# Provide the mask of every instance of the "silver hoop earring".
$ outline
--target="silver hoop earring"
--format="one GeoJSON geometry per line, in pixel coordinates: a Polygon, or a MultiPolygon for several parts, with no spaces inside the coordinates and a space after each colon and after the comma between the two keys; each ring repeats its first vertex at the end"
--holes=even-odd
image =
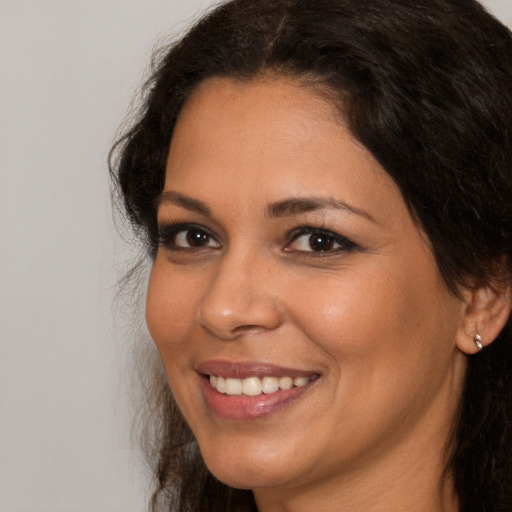
{"type": "Polygon", "coordinates": [[[483,348],[482,340],[481,336],[477,333],[474,337],[474,341],[477,347],[479,353],[483,348]]]}

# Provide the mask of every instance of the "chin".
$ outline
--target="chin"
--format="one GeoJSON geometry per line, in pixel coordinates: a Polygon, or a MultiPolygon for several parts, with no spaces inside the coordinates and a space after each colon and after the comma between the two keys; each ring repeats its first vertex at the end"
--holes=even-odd
{"type": "Polygon", "coordinates": [[[225,467],[221,467],[217,464],[212,466],[207,465],[208,469],[218,480],[231,487],[239,489],[249,489],[278,487],[286,484],[291,475],[284,475],[278,471],[266,469],[251,468],[246,466],[242,468],[238,467],[229,468],[225,467]]]}
{"type": "Polygon", "coordinates": [[[233,488],[245,489],[264,488],[283,486],[300,477],[301,469],[298,465],[299,461],[295,460],[291,454],[286,454],[275,450],[269,451],[262,447],[248,451],[237,451],[235,447],[230,455],[226,449],[223,457],[215,449],[213,454],[207,451],[202,452],[206,465],[210,471],[217,479],[233,488]]]}

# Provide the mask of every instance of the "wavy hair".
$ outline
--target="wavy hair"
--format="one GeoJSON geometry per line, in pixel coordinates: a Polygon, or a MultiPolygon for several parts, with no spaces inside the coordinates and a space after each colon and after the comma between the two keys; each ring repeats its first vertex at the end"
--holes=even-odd
{"type": "MultiPolygon", "coordinates": [[[[368,149],[397,184],[410,211],[429,238],[439,268],[448,288],[456,294],[464,287],[512,280],[512,34],[474,0],[233,0],[217,7],[194,25],[183,38],[166,48],[154,67],[137,120],[111,150],[110,170],[129,220],[153,257],[157,248],[156,200],[163,188],[167,154],[178,114],[199,83],[214,75],[248,81],[265,72],[320,86],[345,119],[353,135],[368,149]]],[[[468,357],[468,367],[455,442],[448,470],[453,473],[463,512],[510,512],[512,505],[512,328],[510,319],[494,343],[479,354],[468,357]]],[[[205,466],[193,435],[177,407],[164,376],[156,370],[156,384],[149,388],[152,428],[149,457],[153,465],[156,483],[151,510],[218,512],[256,511],[251,491],[232,489],[215,479],[205,466]]]]}

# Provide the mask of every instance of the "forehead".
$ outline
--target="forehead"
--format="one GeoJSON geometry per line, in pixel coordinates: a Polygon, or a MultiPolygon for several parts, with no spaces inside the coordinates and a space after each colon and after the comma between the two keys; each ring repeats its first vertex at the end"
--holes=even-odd
{"type": "Polygon", "coordinates": [[[208,202],[228,198],[232,208],[239,201],[246,205],[253,200],[272,202],[291,196],[318,196],[350,201],[356,209],[363,203],[372,208],[385,209],[390,201],[396,202],[402,199],[395,184],[365,147],[351,135],[337,106],[332,105],[320,91],[283,79],[265,77],[257,80],[241,81],[224,78],[213,78],[205,81],[194,92],[180,114],[171,143],[167,165],[165,187],[208,202]]]}
{"type": "Polygon", "coordinates": [[[332,121],[344,124],[344,120],[337,107],[335,99],[336,93],[325,86],[318,80],[299,77],[292,77],[270,73],[265,73],[252,78],[242,79],[231,77],[211,77],[201,82],[194,90],[186,102],[182,111],[187,111],[209,96],[213,91],[217,99],[216,104],[220,109],[230,106],[236,108],[249,100],[252,107],[265,106],[273,106],[278,109],[283,106],[283,100],[286,100],[286,108],[292,107],[298,110],[305,110],[318,113],[319,118],[328,118],[332,121]]]}
{"type": "Polygon", "coordinates": [[[329,146],[336,146],[346,161],[356,152],[358,158],[374,162],[373,156],[349,133],[339,108],[327,100],[325,92],[318,87],[305,86],[285,78],[265,76],[254,80],[241,81],[227,78],[211,78],[201,83],[188,100],[178,118],[171,142],[168,165],[168,171],[184,160],[191,164],[196,158],[220,160],[223,150],[226,159],[230,156],[236,157],[234,164],[241,168],[244,160],[255,159],[260,160],[265,156],[273,159],[277,166],[280,160],[293,159],[296,163],[301,157],[306,165],[313,155],[317,158],[329,150],[329,146]]]}
{"type": "Polygon", "coordinates": [[[213,125],[224,130],[228,128],[235,134],[242,133],[249,123],[256,123],[261,127],[265,127],[269,137],[284,136],[288,130],[290,144],[296,140],[298,135],[307,136],[312,123],[330,123],[344,125],[344,120],[335,107],[330,104],[317,88],[302,86],[288,79],[267,76],[256,79],[243,81],[226,78],[211,78],[201,83],[191,96],[180,113],[174,135],[178,137],[191,128],[195,133],[195,137],[201,134],[201,128],[210,129],[213,125]],[[223,123],[229,122],[229,127],[223,123]]]}

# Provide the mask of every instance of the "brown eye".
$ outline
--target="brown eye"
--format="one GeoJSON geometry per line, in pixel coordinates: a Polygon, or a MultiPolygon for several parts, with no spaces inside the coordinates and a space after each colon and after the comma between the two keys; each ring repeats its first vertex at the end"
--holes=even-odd
{"type": "Polygon", "coordinates": [[[291,244],[292,249],[299,251],[320,252],[324,252],[339,248],[341,246],[336,241],[333,235],[321,232],[313,232],[311,233],[307,233],[296,237],[291,244]]]}
{"type": "Polygon", "coordinates": [[[180,224],[160,225],[158,229],[159,245],[169,250],[184,250],[219,249],[221,245],[212,233],[205,227],[199,225],[179,223],[180,224]]]}
{"type": "Polygon", "coordinates": [[[330,253],[349,252],[355,250],[356,246],[353,242],[342,236],[333,232],[320,230],[312,228],[299,228],[295,231],[295,235],[287,247],[286,251],[294,251],[304,253],[330,253]]]}
{"type": "MultiPolygon", "coordinates": [[[[209,234],[201,230],[196,229],[192,229],[184,232],[186,240],[188,246],[193,247],[202,247],[207,246],[211,238],[209,234]]],[[[178,234],[176,238],[176,243],[178,236],[181,234],[178,234]]]]}
{"type": "Polygon", "coordinates": [[[205,228],[180,224],[173,226],[161,226],[159,229],[159,244],[170,250],[186,250],[210,248],[216,249],[222,246],[211,233],[205,228]]]}
{"type": "Polygon", "coordinates": [[[210,233],[202,229],[196,228],[191,228],[189,229],[181,229],[176,231],[172,236],[171,245],[179,249],[190,249],[197,248],[195,249],[208,248],[217,248],[221,245],[214,239],[210,233]]]}
{"type": "Polygon", "coordinates": [[[314,233],[309,236],[308,242],[310,247],[313,251],[328,251],[332,249],[335,243],[333,237],[324,233],[314,233]]]}

